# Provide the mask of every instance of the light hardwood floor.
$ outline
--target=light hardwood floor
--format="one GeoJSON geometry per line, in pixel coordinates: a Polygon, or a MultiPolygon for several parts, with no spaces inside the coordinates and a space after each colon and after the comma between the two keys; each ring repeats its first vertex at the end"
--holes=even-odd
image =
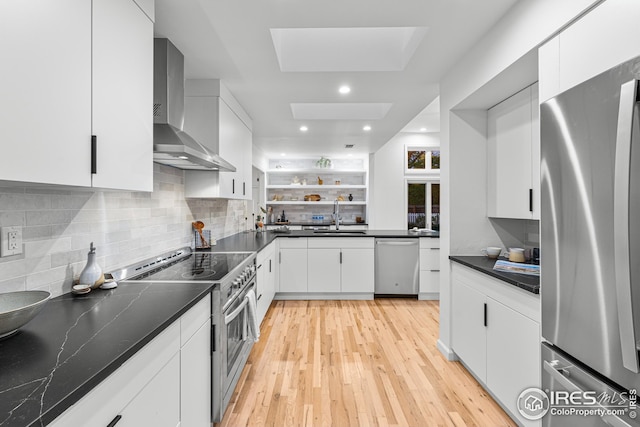
{"type": "Polygon", "coordinates": [[[220,426],[225,427],[254,426],[331,426],[341,427],[361,426],[515,426],[513,422],[458,362],[448,362],[437,350],[439,307],[437,302],[402,299],[376,299],[372,301],[277,301],[273,303],[262,325],[261,339],[254,347],[220,426]]]}

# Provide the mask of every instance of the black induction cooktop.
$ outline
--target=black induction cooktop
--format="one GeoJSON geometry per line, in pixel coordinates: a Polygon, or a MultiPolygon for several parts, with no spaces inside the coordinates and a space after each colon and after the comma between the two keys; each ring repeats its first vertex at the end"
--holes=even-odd
{"type": "Polygon", "coordinates": [[[239,265],[252,254],[248,252],[228,252],[222,253],[194,252],[189,256],[162,266],[158,268],[142,274],[131,279],[132,280],[176,281],[184,282],[185,281],[220,281],[230,272],[239,265]]]}

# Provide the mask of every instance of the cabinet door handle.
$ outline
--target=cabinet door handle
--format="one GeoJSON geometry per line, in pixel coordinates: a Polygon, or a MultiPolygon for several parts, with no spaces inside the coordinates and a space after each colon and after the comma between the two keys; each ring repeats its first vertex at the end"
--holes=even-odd
{"type": "Polygon", "coordinates": [[[257,299],[258,302],[262,297],[262,294],[260,294],[257,299]]]}
{"type": "Polygon", "coordinates": [[[279,252],[279,264],[281,264],[281,260],[282,256],[281,258],[281,252],[279,252]]]}
{"type": "Polygon", "coordinates": [[[91,139],[91,174],[96,174],[97,172],[97,136],[92,134],[91,139]]]}
{"type": "Polygon", "coordinates": [[[246,182],[243,182],[243,195],[246,195],[246,182]]]}
{"type": "Polygon", "coordinates": [[[487,305],[488,304],[484,303],[484,326],[487,327],[487,323],[488,311],[487,305]]]}
{"type": "Polygon", "coordinates": [[[235,179],[232,179],[232,194],[235,194],[235,179]]]}
{"type": "Polygon", "coordinates": [[[529,211],[532,212],[533,212],[533,189],[529,189],[529,211]]]}
{"type": "Polygon", "coordinates": [[[107,426],[108,427],[113,427],[120,421],[122,417],[121,415],[117,415],[107,426]]]}
{"type": "Polygon", "coordinates": [[[269,271],[271,274],[272,270],[272,261],[273,260],[269,259],[269,271]]]}
{"type": "Polygon", "coordinates": [[[211,351],[213,354],[216,350],[216,345],[215,347],[216,340],[215,342],[216,333],[215,335],[216,330],[216,326],[213,324],[212,323],[211,330],[211,351]]]}
{"type": "Polygon", "coordinates": [[[343,255],[341,251],[340,254],[340,258],[339,256],[340,262],[341,265],[343,262],[343,255]]]}
{"type": "Polygon", "coordinates": [[[262,266],[262,264],[258,265],[256,269],[260,269],[262,266]]]}

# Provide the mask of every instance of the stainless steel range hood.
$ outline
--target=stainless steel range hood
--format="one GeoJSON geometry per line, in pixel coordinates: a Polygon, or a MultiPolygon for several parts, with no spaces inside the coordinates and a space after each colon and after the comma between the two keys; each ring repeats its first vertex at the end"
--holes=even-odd
{"type": "Polygon", "coordinates": [[[235,167],[182,131],[184,120],[184,57],[181,53],[168,39],[156,38],[154,44],[154,151],[153,158],[155,162],[189,170],[203,170],[236,171],[235,167]]]}

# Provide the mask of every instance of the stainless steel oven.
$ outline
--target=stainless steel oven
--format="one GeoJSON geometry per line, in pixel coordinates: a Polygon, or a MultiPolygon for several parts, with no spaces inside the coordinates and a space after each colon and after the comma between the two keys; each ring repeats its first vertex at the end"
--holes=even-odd
{"type": "Polygon", "coordinates": [[[255,321],[256,300],[255,296],[256,284],[255,252],[193,252],[187,247],[129,266],[117,274],[117,280],[125,279],[138,281],[184,283],[186,287],[191,282],[205,282],[213,284],[212,297],[212,339],[211,343],[212,375],[211,381],[212,389],[212,422],[220,422],[255,340],[259,334],[255,321]]]}
{"type": "Polygon", "coordinates": [[[256,282],[254,273],[232,298],[224,303],[221,315],[216,318],[219,328],[220,348],[213,352],[213,364],[215,371],[220,373],[220,380],[213,380],[219,383],[214,386],[214,402],[220,402],[220,408],[217,412],[214,404],[214,414],[219,413],[219,418],[214,417],[215,422],[221,419],[235,389],[243,368],[246,363],[256,337],[253,330],[251,310],[255,300],[256,282]],[[220,396],[216,395],[219,390],[220,396]]]}

